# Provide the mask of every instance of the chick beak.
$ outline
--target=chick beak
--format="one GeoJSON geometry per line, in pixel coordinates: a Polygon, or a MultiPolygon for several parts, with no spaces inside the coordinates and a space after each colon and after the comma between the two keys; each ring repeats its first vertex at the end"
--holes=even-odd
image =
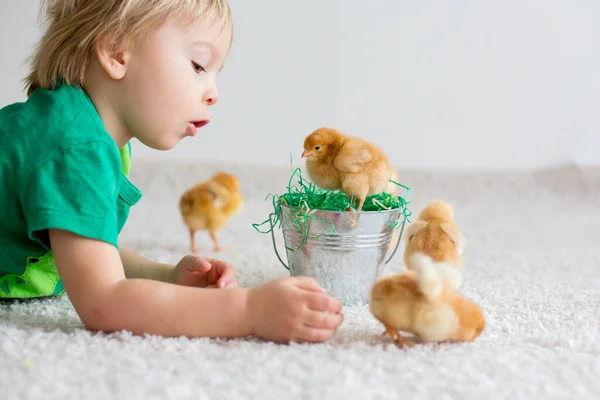
{"type": "Polygon", "coordinates": [[[310,151],[304,150],[301,157],[304,158],[312,156],[313,153],[310,151]]]}

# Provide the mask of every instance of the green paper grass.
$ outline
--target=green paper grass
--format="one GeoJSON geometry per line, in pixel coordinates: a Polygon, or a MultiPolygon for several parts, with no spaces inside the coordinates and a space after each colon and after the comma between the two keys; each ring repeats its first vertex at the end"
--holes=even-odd
{"type": "MultiPolygon", "coordinates": [[[[286,205],[295,210],[293,223],[299,230],[304,231],[303,245],[308,237],[308,224],[302,223],[309,219],[315,219],[313,210],[335,211],[346,212],[349,208],[355,211],[355,207],[351,205],[351,199],[345,194],[339,191],[330,191],[317,188],[315,185],[302,177],[300,168],[296,168],[289,179],[286,193],[279,195],[272,194],[267,196],[272,198],[275,217],[274,222],[269,219],[259,224],[253,224],[254,229],[261,233],[269,233],[276,225],[281,223],[281,206],[286,205]],[[270,228],[266,231],[261,231],[259,227],[270,222],[270,228]],[[297,178],[296,185],[292,185],[294,178],[297,178]]],[[[394,196],[385,192],[366,197],[362,212],[378,212],[393,209],[401,209],[406,221],[412,214],[407,206],[409,202],[403,196],[394,196]]],[[[391,182],[405,189],[407,194],[410,192],[411,188],[396,182],[391,182]]],[[[399,220],[394,227],[395,229],[402,224],[399,220]]],[[[334,234],[332,225],[332,236],[334,234]]]]}

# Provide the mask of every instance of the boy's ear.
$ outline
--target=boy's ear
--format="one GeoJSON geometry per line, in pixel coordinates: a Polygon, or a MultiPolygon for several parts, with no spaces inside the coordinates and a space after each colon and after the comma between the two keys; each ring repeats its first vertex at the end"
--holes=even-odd
{"type": "Polygon", "coordinates": [[[110,45],[108,42],[98,38],[96,45],[96,54],[100,64],[105,71],[112,79],[119,80],[125,78],[130,53],[121,48],[121,49],[110,45]]]}

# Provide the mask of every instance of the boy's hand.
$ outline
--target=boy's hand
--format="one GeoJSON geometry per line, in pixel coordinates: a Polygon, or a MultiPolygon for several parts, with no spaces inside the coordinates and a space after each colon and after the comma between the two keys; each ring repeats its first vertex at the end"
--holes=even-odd
{"type": "Polygon", "coordinates": [[[191,255],[182,258],[173,271],[173,282],[180,285],[207,288],[233,288],[237,287],[237,283],[234,268],[228,263],[218,260],[191,255]]]}
{"type": "Polygon", "coordinates": [[[336,332],[343,319],[341,312],[342,302],[330,296],[319,286],[313,278],[305,277],[286,277],[268,283],[262,286],[250,289],[247,301],[249,323],[252,334],[270,340],[281,343],[286,343],[290,341],[307,342],[322,342],[331,338],[336,332]]]}

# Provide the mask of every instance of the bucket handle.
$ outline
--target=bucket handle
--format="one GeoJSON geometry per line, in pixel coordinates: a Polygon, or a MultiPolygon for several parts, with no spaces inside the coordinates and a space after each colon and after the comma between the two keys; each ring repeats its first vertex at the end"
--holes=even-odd
{"type": "Polygon", "coordinates": [[[274,230],[273,217],[276,215],[272,212],[269,216],[269,221],[271,229],[271,233],[273,246],[278,259],[285,268],[289,270],[289,268],[282,259],[279,253],[276,245],[276,241],[274,233],[275,228],[274,230]]]}
{"type": "Polygon", "coordinates": [[[402,223],[402,224],[398,238],[396,242],[395,247],[392,253],[386,261],[385,264],[386,265],[390,262],[393,257],[398,249],[400,242],[402,238],[403,232],[405,225],[405,219],[402,223]]]}

